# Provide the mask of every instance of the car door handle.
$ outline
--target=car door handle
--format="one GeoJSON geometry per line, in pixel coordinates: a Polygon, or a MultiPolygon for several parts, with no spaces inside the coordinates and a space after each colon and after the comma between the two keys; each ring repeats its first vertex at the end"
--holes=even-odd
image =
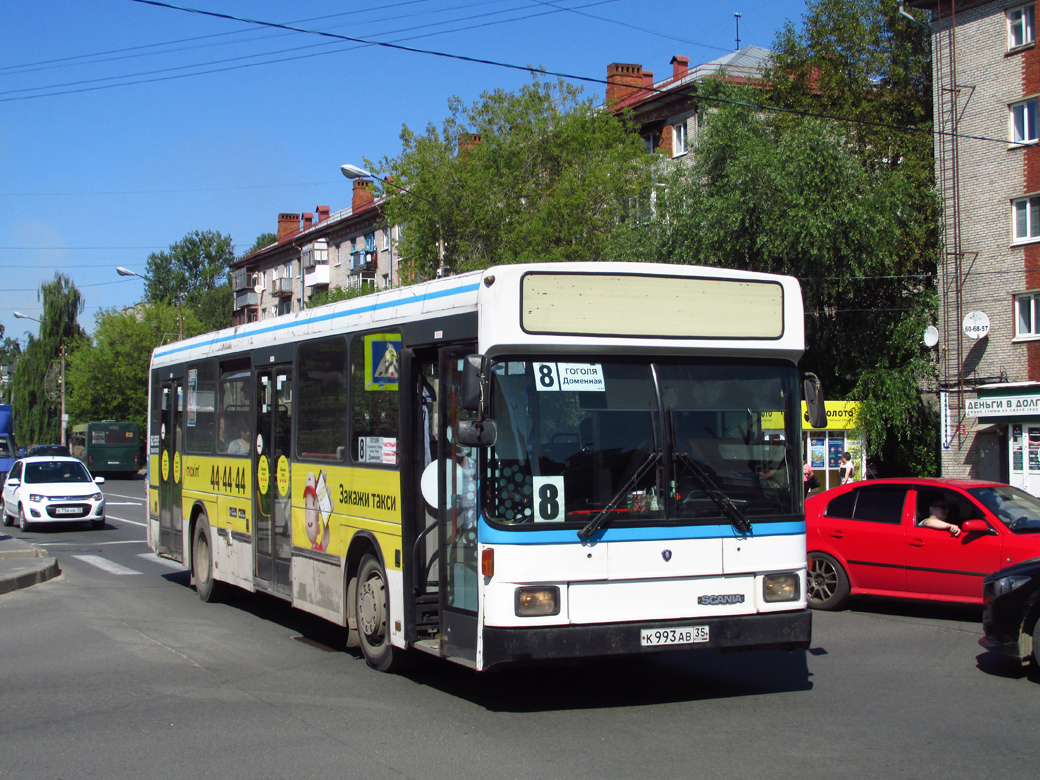
{"type": "Polygon", "coordinates": [[[830,532],[831,537],[835,539],[845,539],[845,532],[836,529],[830,532]]]}
{"type": "Polygon", "coordinates": [[[914,538],[909,541],[910,546],[919,547],[924,547],[924,540],[920,538],[914,538]]]}

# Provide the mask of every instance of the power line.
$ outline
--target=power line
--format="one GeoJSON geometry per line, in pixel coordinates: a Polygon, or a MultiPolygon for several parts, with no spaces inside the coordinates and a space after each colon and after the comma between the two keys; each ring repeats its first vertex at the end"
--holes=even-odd
{"type": "MultiPolygon", "coordinates": [[[[383,47],[406,52],[457,60],[470,63],[530,72],[534,70],[543,74],[571,80],[604,85],[609,83],[606,79],[596,78],[543,69],[533,69],[530,65],[521,66],[515,64],[408,46],[395,43],[376,41],[270,22],[180,6],[154,0],[130,0],[132,2],[235,21],[359,43],[366,45],[383,47]]],[[[807,117],[933,136],[958,138],[1008,144],[1007,139],[1001,139],[891,124],[884,122],[833,116],[809,111],[756,104],[708,96],[698,96],[703,100],[807,117]]],[[[647,86],[646,91],[665,95],[669,91],[647,86]]]]}

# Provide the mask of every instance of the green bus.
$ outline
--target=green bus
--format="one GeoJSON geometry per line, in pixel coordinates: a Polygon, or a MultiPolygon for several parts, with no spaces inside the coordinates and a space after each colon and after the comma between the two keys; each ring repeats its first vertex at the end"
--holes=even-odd
{"type": "Polygon", "coordinates": [[[71,454],[81,460],[93,475],[104,474],[117,474],[128,477],[135,475],[143,463],[139,426],[137,423],[104,420],[78,424],[73,427],[70,445],[71,454]]]}

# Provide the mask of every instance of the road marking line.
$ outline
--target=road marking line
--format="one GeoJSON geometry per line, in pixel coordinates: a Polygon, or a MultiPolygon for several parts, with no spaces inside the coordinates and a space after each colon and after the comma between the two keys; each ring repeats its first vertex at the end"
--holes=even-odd
{"type": "Polygon", "coordinates": [[[136,502],[144,503],[146,499],[142,496],[132,496],[120,494],[110,493],[106,493],[106,496],[111,496],[117,498],[129,499],[136,502]]]}
{"type": "Polygon", "coordinates": [[[140,575],[140,572],[123,566],[100,556],[90,555],[74,555],[72,557],[103,570],[114,575],[140,575]]]}
{"type": "Polygon", "coordinates": [[[137,556],[153,563],[157,563],[164,566],[181,571],[186,570],[186,567],[181,563],[172,559],[162,558],[152,553],[142,553],[137,556]]]}
{"type": "Polygon", "coordinates": [[[143,502],[116,502],[106,501],[106,506],[136,506],[143,502]]]}
{"type": "Polygon", "coordinates": [[[109,520],[114,520],[119,522],[138,526],[143,527],[147,527],[146,523],[135,521],[129,520],[108,515],[107,518],[109,520]]]}
{"type": "Polygon", "coordinates": [[[140,545],[147,544],[146,540],[122,540],[118,541],[94,542],[77,541],[59,542],[47,542],[37,544],[46,548],[57,546],[66,546],[89,547],[128,544],[135,544],[140,545]]]}

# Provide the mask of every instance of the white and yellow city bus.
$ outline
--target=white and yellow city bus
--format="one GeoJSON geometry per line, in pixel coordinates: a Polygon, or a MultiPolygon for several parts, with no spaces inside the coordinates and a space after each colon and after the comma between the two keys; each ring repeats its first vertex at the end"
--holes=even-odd
{"type": "MultiPolygon", "coordinates": [[[[151,364],[149,442],[149,544],[160,555],[184,562],[203,601],[229,586],[278,595],[295,606],[349,628],[346,639],[378,670],[397,667],[407,651],[424,651],[481,671],[514,662],[697,648],[740,650],[808,647],[811,625],[805,594],[806,561],[798,361],[805,344],[800,285],[790,277],[679,265],[594,263],[503,266],[400,288],[188,339],[156,349],[151,364]]],[[[805,393],[819,391],[811,376],[805,393]]]]}

